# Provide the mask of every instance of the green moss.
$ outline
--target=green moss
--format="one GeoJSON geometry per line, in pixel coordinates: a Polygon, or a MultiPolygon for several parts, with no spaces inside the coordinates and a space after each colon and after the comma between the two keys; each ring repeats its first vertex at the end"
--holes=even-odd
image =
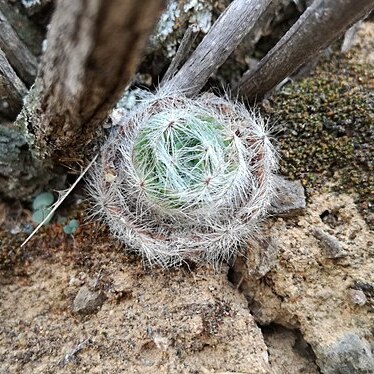
{"type": "Polygon", "coordinates": [[[338,178],[338,187],[341,191],[358,193],[359,199],[358,203],[370,225],[374,226],[372,221],[374,202],[374,170],[373,166],[374,152],[374,65],[354,63],[351,56],[335,56],[328,61],[321,62],[312,75],[283,88],[281,92],[272,98],[270,110],[279,130],[278,138],[281,156],[280,168],[282,173],[293,179],[301,179],[308,189],[322,188],[334,175],[338,178]]]}

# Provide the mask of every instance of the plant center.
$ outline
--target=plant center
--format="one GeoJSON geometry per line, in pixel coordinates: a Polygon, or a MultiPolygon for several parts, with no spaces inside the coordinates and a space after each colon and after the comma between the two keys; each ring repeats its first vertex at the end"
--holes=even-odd
{"type": "Polygon", "coordinates": [[[175,109],[160,112],[151,116],[143,125],[136,137],[133,149],[133,155],[134,165],[140,188],[147,197],[155,204],[167,211],[173,211],[177,210],[186,211],[197,209],[210,205],[219,204],[235,182],[239,168],[238,137],[210,113],[199,109],[192,113],[184,109],[175,109]]]}

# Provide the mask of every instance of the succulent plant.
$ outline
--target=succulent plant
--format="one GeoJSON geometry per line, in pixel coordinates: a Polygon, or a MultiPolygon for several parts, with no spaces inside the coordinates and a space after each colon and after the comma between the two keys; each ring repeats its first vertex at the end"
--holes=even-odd
{"type": "MultiPolygon", "coordinates": [[[[32,217],[32,221],[37,224],[40,224],[48,215],[51,212],[54,201],[55,200],[53,194],[50,192],[42,192],[34,198],[32,205],[33,211],[32,217]]],[[[52,218],[52,216],[44,223],[48,224],[52,218]]]]}
{"type": "Polygon", "coordinates": [[[48,208],[53,205],[55,199],[54,198],[53,194],[50,192],[42,192],[34,198],[32,205],[32,207],[34,211],[44,208],[48,208]]]}
{"type": "Polygon", "coordinates": [[[75,233],[79,226],[79,221],[77,219],[73,219],[69,221],[63,228],[64,233],[72,235],[75,233]]]}
{"type": "Polygon", "coordinates": [[[159,93],[145,101],[136,109],[129,113],[103,147],[101,160],[97,164],[89,182],[89,189],[95,203],[92,212],[100,215],[108,224],[112,234],[127,245],[129,249],[137,251],[151,264],[170,266],[187,259],[204,260],[214,263],[229,259],[256,232],[259,222],[264,215],[273,195],[274,172],[277,165],[276,155],[268,136],[265,122],[259,115],[249,111],[241,104],[209,94],[192,99],[180,95],[176,96],[159,93]]]}

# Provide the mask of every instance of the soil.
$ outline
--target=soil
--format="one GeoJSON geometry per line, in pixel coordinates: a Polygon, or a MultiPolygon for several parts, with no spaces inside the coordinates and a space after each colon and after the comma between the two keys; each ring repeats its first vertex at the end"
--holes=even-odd
{"type": "Polygon", "coordinates": [[[206,268],[191,269],[187,267],[168,271],[157,269],[146,269],[137,257],[126,254],[97,223],[81,225],[74,238],[64,234],[61,225],[53,224],[42,231],[12,263],[3,267],[1,279],[1,301],[0,357],[2,363],[1,372],[31,372],[35,373],[64,372],[112,372],[145,373],[149,372],[172,373],[180,372],[193,373],[232,369],[237,372],[246,372],[250,367],[253,373],[268,373],[267,350],[259,328],[248,310],[245,298],[227,280],[227,266],[219,272],[206,268]],[[74,313],[74,298],[84,284],[94,292],[100,291],[106,296],[102,306],[88,314],[74,313]]]}

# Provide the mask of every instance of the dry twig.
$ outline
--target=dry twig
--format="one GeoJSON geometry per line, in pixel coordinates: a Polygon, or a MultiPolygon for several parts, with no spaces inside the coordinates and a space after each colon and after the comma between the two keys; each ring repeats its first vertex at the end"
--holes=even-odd
{"type": "Polygon", "coordinates": [[[270,0],[235,0],[230,5],[220,16],[199,45],[175,76],[164,85],[165,90],[169,92],[173,91],[182,92],[188,96],[193,96],[199,92],[216,69],[221,66],[241,41],[250,31],[267,8],[271,2],[270,0]]]}
{"type": "Polygon", "coordinates": [[[0,10],[0,47],[6,55],[8,60],[20,78],[29,86],[33,83],[37,72],[37,60],[36,58],[19,38],[17,34],[9,23],[5,16],[0,10]]]}
{"type": "Polygon", "coordinates": [[[21,109],[23,96],[27,94],[27,89],[23,83],[19,78],[8,61],[5,55],[0,48],[0,113],[9,118],[10,119],[14,119],[17,115],[21,109]]]}
{"type": "Polygon", "coordinates": [[[269,53],[263,58],[255,69],[244,74],[238,86],[240,93],[247,98],[250,103],[260,99],[280,82],[295,71],[300,66],[308,61],[320,51],[327,47],[351,25],[366,15],[374,6],[373,0],[316,0],[307,9],[298,20],[269,53]]]}

